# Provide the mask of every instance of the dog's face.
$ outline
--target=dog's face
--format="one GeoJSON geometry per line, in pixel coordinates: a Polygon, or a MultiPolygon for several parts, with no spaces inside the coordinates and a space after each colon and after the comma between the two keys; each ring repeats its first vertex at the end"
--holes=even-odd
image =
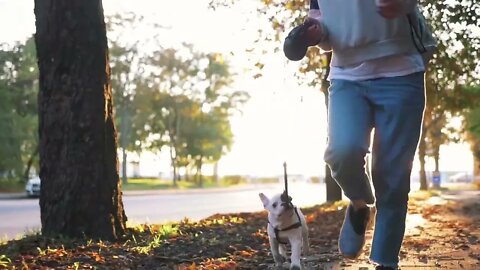
{"type": "Polygon", "coordinates": [[[292,212],[293,208],[288,205],[288,204],[282,201],[282,194],[277,194],[270,198],[269,198],[262,193],[260,193],[259,196],[265,208],[273,218],[280,219],[284,216],[289,214],[292,212]]]}

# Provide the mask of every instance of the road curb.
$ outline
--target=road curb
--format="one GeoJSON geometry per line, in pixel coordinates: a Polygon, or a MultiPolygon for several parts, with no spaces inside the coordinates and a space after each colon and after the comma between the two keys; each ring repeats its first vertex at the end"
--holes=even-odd
{"type": "Polygon", "coordinates": [[[0,193],[0,200],[5,200],[18,199],[27,198],[26,194],[24,193],[0,193]]]}

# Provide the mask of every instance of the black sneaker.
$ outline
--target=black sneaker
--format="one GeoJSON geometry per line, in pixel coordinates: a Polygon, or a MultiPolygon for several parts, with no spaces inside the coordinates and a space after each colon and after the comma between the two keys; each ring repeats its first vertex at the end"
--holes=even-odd
{"type": "Polygon", "coordinates": [[[355,211],[351,203],[347,208],[344,221],[340,233],[338,245],[339,245],[339,250],[343,257],[351,259],[357,258],[361,254],[365,241],[365,232],[369,222],[370,218],[370,213],[371,209],[368,207],[355,211]]]}
{"type": "Polygon", "coordinates": [[[396,268],[385,266],[379,265],[378,267],[377,265],[375,269],[378,270],[398,270],[398,268],[396,268]]]}

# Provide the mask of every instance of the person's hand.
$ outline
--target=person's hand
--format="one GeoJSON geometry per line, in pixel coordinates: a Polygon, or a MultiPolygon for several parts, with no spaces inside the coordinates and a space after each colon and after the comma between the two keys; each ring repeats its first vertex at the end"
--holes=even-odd
{"type": "Polygon", "coordinates": [[[306,18],[306,19],[303,24],[307,27],[306,34],[306,41],[308,46],[312,46],[318,44],[321,40],[324,34],[322,28],[319,21],[315,19],[311,18],[306,18]]]}
{"type": "Polygon", "coordinates": [[[404,0],[375,0],[378,12],[380,15],[387,19],[393,19],[397,17],[402,13],[405,6],[404,0]]]}

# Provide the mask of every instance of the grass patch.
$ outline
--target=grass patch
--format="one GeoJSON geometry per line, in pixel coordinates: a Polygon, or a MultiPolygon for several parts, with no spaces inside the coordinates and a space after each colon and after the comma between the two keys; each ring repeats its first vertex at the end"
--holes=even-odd
{"type": "Polygon", "coordinates": [[[22,182],[18,180],[4,179],[0,179],[0,192],[23,192],[25,189],[25,184],[22,182]]]}
{"type": "MultiPolygon", "coordinates": [[[[129,179],[127,184],[123,184],[123,190],[129,191],[148,190],[157,190],[180,189],[187,189],[198,188],[196,183],[184,181],[177,181],[177,185],[175,187],[172,180],[152,179],[147,179],[141,178],[139,179],[129,179]]],[[[206,185],[203,186],[206,187],[206,185]]]]}
{"type": "Polygon", "coordinates": [[[163,180],[159,179],[151,179],[138,178],[134,179],[128,179],[128,183],[123,185],[122,189],[125,190],[148,190],[165,189],[169,189],[174,188],[172,181],[163,180]]]}
{"type": "Polygon", "coordinates": [[[422,190],[414,191],[409,193],[409,198],[416,200],[426,200],[432,197],[436,196],[440,196],[442,191],[440,190],[431,189],[427,190],[422,190]]]}
{"type": "MultiPolygon", "coordinates": [[[[159,190],[178,189],[182,190],[189,189],[199,188],[198,184],[192,181],[188,181],[184,180],[178,181],[176,186],[173,185],[173,181],[169,180],[150,178],[132,178],[128,180],[128,183],[123,185],[123,190],[128,191],[153,190],[159,190]]],[[[242,184],[247,183],[245,179],[235,176],[226,176],[222,178],[218,182],[207,176],[204,179],[202,188],[228,187],[242,184]]]]}

